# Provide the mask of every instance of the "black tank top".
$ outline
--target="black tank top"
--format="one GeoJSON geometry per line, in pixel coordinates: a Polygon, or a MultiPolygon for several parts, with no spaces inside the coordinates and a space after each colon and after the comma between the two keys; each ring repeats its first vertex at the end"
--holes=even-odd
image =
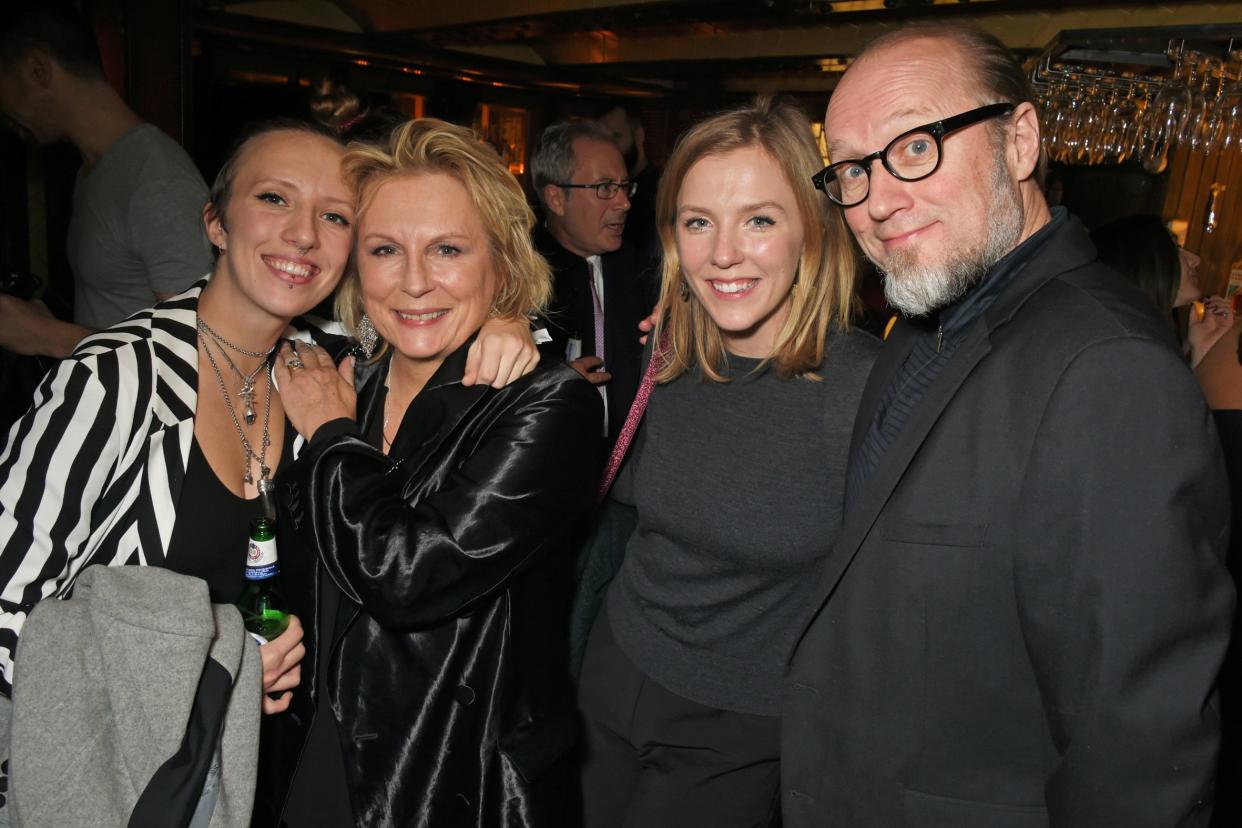
{"type": "MultiPolygon", "coordinates": [[[[200,578],[208,584],[211,601],[215,603],[234,603],[243,589],[246,552],[250,522],[263,513],[259,498],[247,499],[232,493],[216,476],[202,452],[196,436],[192,441],[185,476],[177,504],[176,516],[164,567],[176,572],[200,578]]],[[[292,459],[293,427],[286,421],[284,431],[285,436],[278,469],[283,469],[292,459]]]]}

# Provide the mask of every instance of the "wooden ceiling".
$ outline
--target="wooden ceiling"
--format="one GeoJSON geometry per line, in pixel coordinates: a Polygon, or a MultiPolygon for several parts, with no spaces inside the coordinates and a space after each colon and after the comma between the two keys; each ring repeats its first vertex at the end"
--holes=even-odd
{"type": "Polygon", "coordinates": [[[1238,28],[1242,45],[1242,0],[1129,0],[1123,3],[1112,0],[451,0],[198,0],[199,9],[287,23],[359,37],[387,53],[449,50],[534,68],[566,70],[576,77],[623,80],[684,93],[696,91],[745,92],[769,90],[814,93],[828,92],[853,54],[875,36],[913,19],[963,19],[998,36],[1020,55],[1037,54],[1065,30],[1197,27],[1238,28]]]}

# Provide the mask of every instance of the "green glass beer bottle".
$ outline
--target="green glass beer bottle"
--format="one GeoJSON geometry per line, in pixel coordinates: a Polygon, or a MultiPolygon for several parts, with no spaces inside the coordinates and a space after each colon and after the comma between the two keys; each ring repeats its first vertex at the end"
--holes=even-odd
{"type": "Polygon", "coordinates": [[[289,623],[288,608],[277,587],[279,570],[273,521],[266,517],[258,517],[251,522],[245,572],[246,584],[237,603],[246,630],[262,644],[278,636],[286,629],[289,623]]]}

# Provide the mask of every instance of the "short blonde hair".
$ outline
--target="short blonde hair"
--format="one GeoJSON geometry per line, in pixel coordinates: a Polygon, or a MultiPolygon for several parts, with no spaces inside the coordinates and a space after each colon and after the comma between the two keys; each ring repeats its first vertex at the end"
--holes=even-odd
{"type": "MultiPolygon", "coordinates": [[[[426,118],[407,122],[393,131],[385,144],[350,143],[343,160],[344,177],[355,189],[360,216],[379,185],[394,178],[429,173],[445,173],[462,184],[480,216],[487,238],[498,287],[490,312],[494,317],[515,318],[539,312],[546,306],[552,291],[550,265],[533,248],[531,232],[536,220],[519,184],[490,145],[482,142],[472,130],[436,119],[426,118]]],[[[363,312],[359,274],[355,263],[346,274],[336,296],[336,315],[351,336],[356,336],[363,312]]]]}
{"type": "Polygon", "coordinates": [[[804,243],[788,318],[778,333],[773,352],[767,359],[782,377],[803,376],[814,380],[823,360],[828,326],[847,329],[854,309],[855,253],[840,211],[815,189],[810,179],[823,164],[811,132],[809,120],[795,105],[763,95],[744,106],[715,115],[691,128],[679,138],[661,178],[656,201],[658,229],[664,252],[660,304],[666,315],[657,325],[656,335],[669,334],[666,361],[655,375],[656,382],[669,382],[697,365],[705,378],[721,382],[726,350],[721,332],[698,300],[682,298],[683,273],[676,245],[677,201],[684,177],[700,158],[749,147],[761,147],[781,169],[794,194],[804,229],[804,243]]]}

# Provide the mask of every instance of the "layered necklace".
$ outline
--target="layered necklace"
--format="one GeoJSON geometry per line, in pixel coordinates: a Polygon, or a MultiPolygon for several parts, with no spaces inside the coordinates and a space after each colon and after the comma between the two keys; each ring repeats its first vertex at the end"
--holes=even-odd
{"type": "Polygon", "coordinates": [[[243,405],[243,417],[248,425],[253,425],[256,415],[254,408],[255,380],[268,364],[268,359],[275,349],[275,344],[265,352],[249,351],[230,342],[216,332],[200,317],[197,321],[198,338],[212,368],[227,409],[241,443],[245,465],[243,480],[245,484],[255,484],[252,465],[257,465],[259,472],[258,491],[265,499],[270,497],[272,488],[271,470],[266,464],[266,453],[270,443],[269,425],[273,382],[269,371],[267,376],[262,433],[260,451],[256,454],[242,427],[220,368],[212,352],[213,344],[227,365],[242,383],[238,396],[243,405]],[[249,375],[241,371],[229,355],[230,350],[246,357],[263,359],[249,375]]]}

